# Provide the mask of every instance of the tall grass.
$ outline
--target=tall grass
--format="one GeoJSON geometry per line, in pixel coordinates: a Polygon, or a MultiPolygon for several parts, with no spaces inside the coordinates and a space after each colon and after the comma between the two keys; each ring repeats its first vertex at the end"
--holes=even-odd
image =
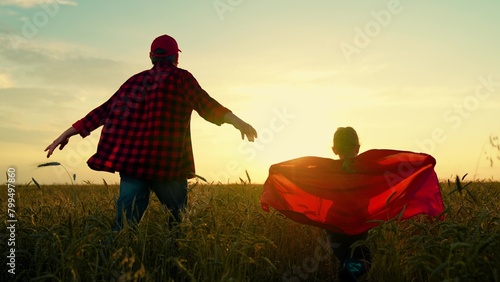
{"type": "MultiPolygon", "coordinates": [[[[243,183],[230,185],[191,185],[189,195],[189,204],[181,224],[171,227],[166,223],[169,215],[154,197],[141,223],[137,226],[126,226],[122,232],[112,232],[111,227],[115,214],[115,204],[119,188],[114,185],[45,186],[41,190],[32,185],[18,188],[16,194],[17,213],[16,246],[16,276],[3,271],[0,275],[2,281],[175,281],[200,281],[335,281],[337,264],[330,254],[325,233],[317,228],[296,223],[275,212],[265,213],[258,204],[263,185],[243,183]]],[[[500,281],[500,182],[474,182],[464,186],[459,179],[454,183],[443,183],[442,188],[446,207],[444,221],[420,217],[403,222],[391,221],[371,230],[366,243],[373,249],[374,261],[371,271],[363,281],[500,281]]],[[[1,188],[0,210],[6,231],[6,189],[1,188]]],[[[7,233],[0,232],[2,258],[7,256],[7,233]]]]}

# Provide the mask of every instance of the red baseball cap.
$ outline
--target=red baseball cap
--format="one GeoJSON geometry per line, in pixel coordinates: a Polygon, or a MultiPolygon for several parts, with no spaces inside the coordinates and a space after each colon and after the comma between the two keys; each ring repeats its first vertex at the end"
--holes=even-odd
{"type": "Polygon", "coordinates": [[[151,45],[151,48],[150,55],[154,55],[156,57],[164,57],[174,55],[181,51],[178,47],[178,45],[175,39],[165,34],[158,37],[154,39],[151,45]],[[157,49],[162,49],[167,53],[162,53],[158,54],[153,52],[157,49]]]}

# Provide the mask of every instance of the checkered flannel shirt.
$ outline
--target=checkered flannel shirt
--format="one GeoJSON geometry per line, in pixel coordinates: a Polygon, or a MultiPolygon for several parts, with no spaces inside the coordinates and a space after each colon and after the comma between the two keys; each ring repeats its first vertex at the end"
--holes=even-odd
{"type": "Polygon", "coordinates": [[[100,171],[117,172],[143,179],[154,180],[174,180],[194,177],[195,170],[190,131],[190,120],[193,109],[207,121],[219,125],[223,123],[224,115],[230,111],[211,97],[200,86],[191,73],[182,69],[157,63],[152,69],[141,72],[129,78],[109,100],[93,110],[80,120],[72,125],[83,138],[97,128],[103,126],[96,153],[87,162],[90,168],[100,171]]]}

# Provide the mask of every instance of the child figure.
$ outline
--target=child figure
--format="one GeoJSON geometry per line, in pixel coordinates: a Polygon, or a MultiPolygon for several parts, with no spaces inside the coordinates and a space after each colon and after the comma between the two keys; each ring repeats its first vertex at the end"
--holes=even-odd
{"type": "Polygon", "coordinates": [[[434,169],[436,162],[434,158],[427,154],[405,151],[382,149],[369,150],[358,155],[360,146],[357,132],[351,127],[341,127],[335,132],[333,140],[333,152],[338,155],[340,160],[310,156],[297,158],[272,165],[269,170],[269,175],[264,185],[261,201],[262,208],[267,212],[272,207],[287,217],[297,222],[326,229],[331,248],[339,263],[339,281],[355,281],[369,271],[372,258],[370,250],[365,246],[354,243],[367,239],[368,231],[383,222],[394,219],[405,220],[420,214],[426,214],[436,217],[440,215],[444,209],[438,180],[434,169]]]}
{"type": "MultiPolygon", "coordinates": [[[[352,247],[355,242],[367,239],[368,231],[353,235],[347,234],[337,233],[326,230],[331,249],[337,258],[340,266],[339,273],[340,281],[356,281],[358,277],[366,273],[369,269],[371,262],[371,252],[366,246],[352,247]]],[[[332,151],[342,160],[342,169],[347,172],[351,172],[350,165],[354,158],[358,155],[360,146],[359,139],[356,131],[351,127],[339,127],[334,134],[332,151]]]]}

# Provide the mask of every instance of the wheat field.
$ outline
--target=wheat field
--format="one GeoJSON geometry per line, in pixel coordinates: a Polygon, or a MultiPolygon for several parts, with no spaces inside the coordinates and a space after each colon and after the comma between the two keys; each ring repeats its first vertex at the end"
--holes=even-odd
{"type": "MultiPolygon", "coordinates": [[[[337,263],[330,253],[325,233],[317,228],[296,223],[275,212],[266,213],[260,208],[259,200],[263,186],[243,182],[238,184],[214,185],[191,183],[189,187],[189,203],[180,225],[169,227],[166,223],[169,216],[154,197],[139,226],[126,226],[122,232],[112,232],[111,227],[115,214],[115,203],[118,196],[118,186],[105,184],[67,185],[26,185],[16,187],[15,199],[17,223],[15,233],[15,274],[7,272],[7,267],[0,275],[0,281],[295,281],[336,281],[337,263]]],[[[402,222],[389,221],[371,230],[365,243],[372,249],[374,258],[372,269],[361,281],[500,281],[500,182],[462,182],[457,176],[456,180],[440,183],[446,208],[443,221],[421,217],[402,222]]],[[[1,186],[0,202],[3,230],[7,230],[7,186],[1,186]]],[[[1,231],[1,251],[5,267],[10,250],[8,245],[9,233],[1,231]]]]}

